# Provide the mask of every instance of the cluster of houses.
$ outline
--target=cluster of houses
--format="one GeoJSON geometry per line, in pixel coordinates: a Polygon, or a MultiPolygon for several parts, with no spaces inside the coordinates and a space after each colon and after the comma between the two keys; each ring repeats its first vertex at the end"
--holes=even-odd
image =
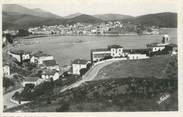
{"type": "MultiPolygon", "coordinates": [[[[30,28],[28,30],[31,34],[35,35],[44,34],[48,35],[52,34],[67,35],[90,35],[97,34],[101,35],[110,34],[125,34],[131,32],[136,32],[137,27],[135,24],[127,23],[122,23],[119,21],[111,21],[107,22],[103,22],[98,24],[85,24],[79,23],[79,22],[74,24],[60,25],[46,26],[44,25],[40,27],[36,27],[30,28]]],[[[152,26],[153,27],[145,27],[148,29],[143,31],[143,34],[159,34],[159,29],[152,26]]]]}
{"type": "Polygon", "coordinates": [[[165,51],[168,53],[166,54],[176,55],[177,53],[177,46],[178,45],[169,43],[169,37],[168,35],[164,35],[161,43],[155,43],[147,44],[147,48],[143,49],[125,49],[121,46],[120,45],[116,45],[108,46],[108,48],[98,49],[91,50],[91,59],[92,63],[94,63],[102,60],[106,58],[126,58],[130,60],[139,59],[144,59],[149,58],[150,55],[157,52],[165,51]]]}
{"type": "MultiPolygon", "coordinates": [[[[122,46],[118,45],[114,45],[108,46],[108,48],[95,49],[91,50],[91,60],[77,59],[73,61],[72,60],[71,66],[66,66],[63,68],[58,65],[55,60],[53,56],[42,52],[43,51],[39,51],[33,54],[30,52],[24,50],[12,51],[8,51],[8,54],[15,58],[18,62],[22,63],[23,62],[29,62],[34,63],[42,70],[41,77],[26,77],[23,82],[23,86],[25,86],[28,84],[38,85],[43,82],[46,81],[50,81],[51,77],[54,81],[58,79],[59,79],[60,75],[62,75],[60,71],[71,71],[69,72],[76,75],[80,75],[80,70],[84,68],[86,68],[89,63],[93,64],[97,62],[102,61],[107,59],[124,58],[128,60],[145,59],[149,58],[152,52],[153,53],[165,51],[169,54],[174,55],[178,54],[177,53],[177,46],[178,45],[169,43],[169,39],[168,35],[164,35],[161,43],[155,43],[147,44],[147,48],[143,49],[124,49],[122,46]]],[[[8,65],[3,65],[3,68],[4,76],[7,76],[11,74],[10,69],[8,65]]]]}
{"type": "MultiPolygon", "coordinates": [[[[23,50],[11,50],[7,52],[7,53],[16,59],[18,63],[22,63],[21,64],[25,62],[29,62],[34,63],[42,70],[41,77],[25,77],[23,83],[22,81],[22,85],[25,87],[27,84],[31,84],[38,85],[43,82],[46,81],[50,81],[52,77],[54,79],[52,80],[57,80],[59,78],[60,74],[60,70],[59,66],[56,62],[53,56],[51,55],[46,54],[41,51],[39,51],[35,53],[31,54],[31,52],[23,50]]],[[[4,69],[3,70],[4,74],[6,73],[6,74],[10,75],[10,71],[9,66],[3,66],[4,69]]],[[[8,76],[6,75],[4,75],[4,76],[8,76]]]]}

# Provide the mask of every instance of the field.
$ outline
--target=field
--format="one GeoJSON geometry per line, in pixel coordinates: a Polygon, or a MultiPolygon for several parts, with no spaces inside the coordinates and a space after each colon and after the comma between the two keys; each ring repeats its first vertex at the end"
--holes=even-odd
{"type": "Polygon", "coordinates": [[[165,73],[164,73],[167,68],[169,61],[175,57],[169,56],[155,56],[149,59],[141,60],[133,60],[121,61],[113,63],[107,66],[106,66],[100,70],[96,78],[97,79],[118,78],[135,77],[145,78],[146,77],[152,77],[160,78],[164,77],[165,73]]]}
{"type": "MultiPolygon", "coordinates": [[[[160,42],[163,36],[159,35],[140,35],[142,36],[134,35],[127,35],[125,36],[62,36],[44,37],[29,39],[20,39],[20,44],[18,44],[14,47],[11,49],[20,49],[29,50],[34,52],[40,50],[45,52],[46,53],[53,55],[60,66],[64,65],[68,65],[70,64],[72,60],[79,58],[88,59],[89,61],[90,57],[90,50],[92,49],[101,48],[105,48],[109,45],[115,44],[119,44],[125,48],[145,48],[148,43],[156,42],[160,42]]],[[[177,29],[162,29],[162,33],[165,34],[169,34],[172,43],[177,43],[177,29]]]]}

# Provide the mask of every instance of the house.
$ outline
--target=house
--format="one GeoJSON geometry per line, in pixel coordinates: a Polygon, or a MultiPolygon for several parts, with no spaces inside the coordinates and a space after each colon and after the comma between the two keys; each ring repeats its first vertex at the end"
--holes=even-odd
{"type": "Polygon", "coordinates": [[[127,58],[128,56],[128,59],[132,60],[137,59],[145,59],[150,58],[145,54],[140,54],[136,53],[138,54],[128,54],[127,58]]]}
{"type": "Polygon", "coordinates": [[[103,49],[95,49],[91,50],[91,61],[94,62],[100,61],[100,60],[106,56],[111,56],[111,51],[105,48],[103,49]]]}
{"type": "Polygon", "coordinates": [[[83,68],[87,68],[87,64],[90,62],[87,60],[81,59],[77,59],[73,61],[72,64],[72,73],[75,74],[80,75],[80,70],[83,68]]]}
{"type": "Polygon", "coordinates": [[[110,45],[112,46],[108,46],[108,48],[99,49],[95,49],[91,50],[91,60],[92,62],[96,62],[101,60],[107,56],[109,56],[113,58],[115,58],[124,57],[123,48],[122,46],[118,45],[110,45]]]}
{"type": "Polygon", "coordinates": [[[21,63],[21,62],[30,61],[30,56],[31,52],[23,50],[12,50],[8,51],[8,54],[15,58],[16,58],[17,61],[21,63]]]}
{"type": "Polygon", "coordinates": [[[124,56],[123,49],[123,47],[119,45],[110,45],[112,46],[108,46],[108,50],[112,51],[111,52],[111,56],[114,58],[124,56]]]}
{"type": "Polygon", "coordinates": [[[45,81],[50,81],[51,79],[52,77],[54,82],[56,80],[59,79],[60,74],[59,73],[57,70],[50,70],[47,69],[43,70],[43,71],[41,75],[41,78],[45,81]]]}
{"type": "Polygon", "coordinates": [[[41,51],[38,51],[38,52],[31,55],[32,56],[30,61],[33,63],[37,63],[39,65],[44,63],[42,62],[48,60],[52,60],[55,58],[53,56],[46,54],[41,51]]]}
{"type": "Polygon", "coordinates": [[[124,54],[127,58],[131,60],[138,59],[145,59],[150,58],[146,55],[149,55],[150,49],[124,49],[124,54]]]}
{"type": "Polygon", "coordinates": [[[44,80],[38,77],[25,77],[22,83],[22,86],[25,87],[27,85],[32,85],[36,86],[42,83],[44,80]]]}
{"type": "Polygon", "coordinates": [[[45,68],[52,70],[58,70],[59,72],[60,68],[59,70],[59,65],[57,64],[55,60],[44,60],[42,66],[45,68]]]}
{"type": "Polygon", "coordinates": [[[167,45],[169,45],[169,36],[168,35],[164,35],[162,39],[162,42],[160,43],[155,43],[147,44],[147,48],[151,50],[151,52],[154,52],[161,51],[166,48],[164,47],[167,45]]]}
{"type": "Polygon", "coordinates": [[[4,64],[6,65],[3,65],[3,76],[8,77],[10,76],[10,66],[8,64],[4,64]]]}

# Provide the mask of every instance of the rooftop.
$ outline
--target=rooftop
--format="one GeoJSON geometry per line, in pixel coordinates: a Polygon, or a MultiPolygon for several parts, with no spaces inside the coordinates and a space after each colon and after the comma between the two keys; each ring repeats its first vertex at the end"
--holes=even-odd
{"type": "Polygon", "coordinates": [[[44,63],[43,64],[47,66],[52,66],[57,65],[55,60],[46,60],[42,62],[44,63]]]}
{"type": "Polygon", "coordinates": [[[116,48],[116,49],[119,48],[124,48],[122,46],[118,45],[111,45],[107,47],[109,48],[107,49],[116,48]]]}
{"type": "Polygon", "coordinates": [[[80,59],[76,59],[71,63],[74,64],[87,64],[88,62],[88,60],[80,59]]]}
{"type": "Polygon", "coordinates": [[[25,77],[24,81],[31,82],[35,82],[41,78],[37,77],[25,77]]]}
{"type": "Polygon", "coordinates": [[[45,69],[44,71],[43,69],[42,75],[53,75],[57,72],[59,71],[55,70],[51,70],[45,69]]]}

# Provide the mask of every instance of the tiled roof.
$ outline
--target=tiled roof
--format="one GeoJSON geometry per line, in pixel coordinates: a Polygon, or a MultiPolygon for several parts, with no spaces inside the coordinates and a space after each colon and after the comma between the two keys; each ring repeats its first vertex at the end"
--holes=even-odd
{"type": "Polygon", "coordinates": [[[40,74],[45,75],[53,75],[58,71],[56,70],[52,70],[44,69],[46,70],[42,70],[44,71],[40,74]]]}
{"type": "Polygon", "coordinates": [[[31,82],[35,82],[40,79],[42,78],[36,77],[25,77],[24,81],[31,82]]]}
{"type": "Polygon", "coordinates": [[[72,64],[87,64],[88,62],[88,60],[81,59],[77,59],[73,61],[72,64]]]}
{"type": "Polygon", "coordinates": [[[136,53],[141,54],[146,54],[151,50],[147,48],[148,49],[124,49],[123,52],[131,53],[132,54],[136,53]]]}
{"type": "Polygon", "coordinates": [[[124,48],[122,46],[118,45],[111,45],[107,47],[110,49],[113,48],[124,48]]]}
{"type": "Polygon", "coordinates": [[[57,65],[55,60],[46,60],[42,62],[44,63],[43,64],[47,66],[52,66],[57,65]]]}

